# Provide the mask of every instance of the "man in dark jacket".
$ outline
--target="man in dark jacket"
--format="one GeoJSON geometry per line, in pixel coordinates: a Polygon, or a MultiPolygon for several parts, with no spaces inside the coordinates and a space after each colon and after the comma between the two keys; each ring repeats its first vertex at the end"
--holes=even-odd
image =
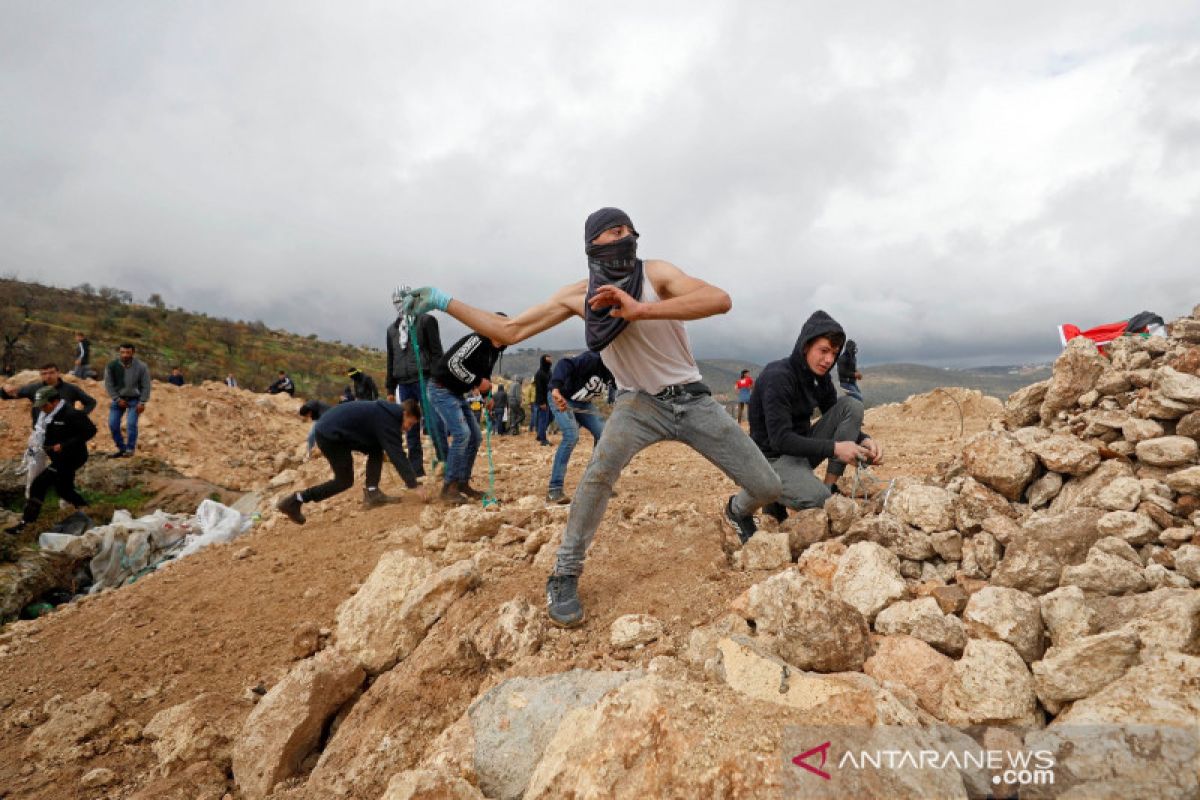
{"type": "MultiPolygon", "coordinates": [[[[415,318],[411,328],[402,314],[388,328],[386,334],[387,366],[386,385],[388,398],[397,402],[413,399],[422,402],[420,391],[421,376],[429,380],[433,367],[444,355],[437,319],[429,314],[421,314],[415,318]],[[417,356],[418,349],[420,353],[419,364],[417,356]]],[[[416,475],[423,476],[425,472],[420,428],[414,428],[407,435],[408,457],[416,475]]],[[[424,420],[425,427],[434,444],[438,459],[444,459],[447,451],[446,437],[438,426],[437,414],[430,413],[424,420]]]]}
{"type": "Polygon", "coordinates": [[[379,487],[385,453],[408,488],[418,490],[418,484],[403,449],[403,433],[420,422],[420,405],[413,401],[400,405],[383,400],[339,404],[322,413],[315,427],[315,441],[333,469],[333,478],[327,482],[281,498],[275,506],[297,524],[305,524],[302,503],[325,500],[350,488],[354,481],[353,451],[367,454],[363,506],[370,508],[399,500],[383,494],[379,487]]]}
{"type": "Polygon", "coordinates": [[[280,370],[276,381],[271,384],[268,388],[268,393],[273,394],[285,393],[291,396],[295,394],[295,384],[285,371],[280,370]]]}
{"type": "Polygon", "coordinates": [[[548,354],[543,354],[540,359],[539,368],[533,378],[535,387],[534,404],[534,410],[537,440],[541,446],[551,446],[547,438],[547,429],[550,421],[549,400],[549,385],[551,377],[552,359],[548,354]]]}
{"type": "Polygon", "coordinates": [[[523,380],[519,377],[515,377],[508,390],[508,409],[507,426],[509,435],[519,435],[520,427],[526,417],[522,401],[523,387],[523,380]]]}
{"type": "Polygon", "coordinates": [[[330,405],[314,398],[310,399],[303,403],[298,412],[301,417],[312,420],[314,424],[310,429],[307,441],[307,452],[310,456],[315,445],[316,427],[316,423],[326,411],[330,410],[330,405]]]}
{"type": "Polygon", "coordinates": [[[549,382],[553,414],[562,435],[552,466],[548,490],[547,501],[556,504],[570,504],[570,499],[563,491],[567,467],[572,453],[579,439],[579,428],[583,427],[591,433],[594,444],[599,441],[605,424],[591,401],[606,396],[614,378],[598,353],[589,350],[573,357],[560,359],[555,365],[549,382]]]}
{"type": "Polygon", "coordinates": [[[493,389],[491,399],[491,408],[489,412],[497,435],[505,435],[507,430],[508,408],[508,401],[507,392],[503,384],[496,384],[493,389]]]}
{"type": "Polygon", "coordinates": [[[0,389],[0,399],[9,400],[25,398],[31,401],[31,423],[35,425],[42,410],[33,402],[38,391],[45,387],[55,388],[63,400],[73,409],[77,402],[82,408],[83,413],[90,414],[98,402],[77,385],[68,383],[63,380],[56,365],[51,363],[40,367],[40,381],[36,381],[19,388],[8,384],[0,389]]]}
{"type": "Polygon", "coordinates": [[[862,378],[862,374],[857,370],[857,343],[853,340],[848,340],[837,362],[837,368],[840,387],[849,395],[863,402],[863,397],[856,382],[862,378]]]}
{"type": "Polygon", "coordinates": [[[149,370],[145,363],[135,357],[136,346],[126,342],[118,347],[119,356],[105,367],[104,384],[111,401],[108,422],[110,433],[117,449],[113,457],[132,457],[135,451],[138,435],[138,417],[144,412],[151,395],[151,380],[149,370]],[[125,436],[122,435],[122,416],[126,424],[125,436]]]}
{"type": "Polygon", "coordinates": [[[355,400],[366,401],[372,401],[378,399],[379,395],[376,383],[370,376],[357,367],[353,367],[347,372],[347,376],[351,378],[352,382],[352,390],[355,400]]]}
{"type": "MultiPolygon", "coordinates": [[[[786,508],[799,509],[822,506],[836,488],[836,481],[850,462],[880,463],[883,448],[861,431],[864,410],[861,402],[845,394],[839,398],[829,373],[846,338],[841,326],[824,311],[815,311],[805,323],[790,357],[769,363],[760,374],[752,392],[749,416],[751,437],[779,475],[784,488],[778,502],[768,506],[767,511],[778,518],[786,518],[786,508]],[[813,471],[828,458],[824,482],[813,471]],[[822,413],[815,426],[810,420],[817,409],[822,413]]],[[[738,520],[744,540],[754,533],[753,514],[760,506],[744,491],[729,499],[729,515],[738,520]]]]}
{"type": "Polygon", "coordinates": [[[457,505],[481,498],[483,494],[469,485],[475,460],[482,438],[479,426],[465,396],[473,388],[483,394],[489,392],[491,372],[503,348],[478,334],[472,333],[457,341],[434,366],[428,391],[430,403],[439,420],[439,426],[445,433],[449,441],[441,495],[444,502],[457,505]]]}
{"type": "MultiPolygon", "coordinates": [[[[75,409],[61,397],[57,388],[47,386],[39,389],[33,400],[40,415],[30,440],[30,450],[43,452],[49,461],[30,484],[21,522],[7,529],[7,533],[18,534],[38,517],[48,489],[53,486],[59,497],[79,509],[88,505],[86,500],[74,486],[75,474],[88,460],[87,442],[96,435],[97,430],[86,413],[75,409]]],[[[28,452],[27,464],[39,459],[39,452],[28,452]]]]}
{"type": "Polygon", "coordinates": [[[82,378],[88,377],[91,345],[83,332],[78,332],[75,334],[76,342],[76,349],[72,373],[77,377],[82,378]]]}

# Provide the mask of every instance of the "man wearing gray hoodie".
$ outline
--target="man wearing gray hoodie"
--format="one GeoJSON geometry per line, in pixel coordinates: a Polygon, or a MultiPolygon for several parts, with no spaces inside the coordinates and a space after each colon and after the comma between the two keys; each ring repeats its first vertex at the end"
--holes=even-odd
{"type": "Polygon", "coordinates": [[[109,416],[109,429],[117,449],[112,458],[132,457],[136,448],[138,433],[138,419],[149,401],[151,392],[151,380],[147,366],[134,356],[135,348],[133,344],[126,343],[119,346],[119,356],[105,367],[104,384],[111,401],[109,416]],[[122,420],[125,416],[127,438],[122,435],[122,420]]]}

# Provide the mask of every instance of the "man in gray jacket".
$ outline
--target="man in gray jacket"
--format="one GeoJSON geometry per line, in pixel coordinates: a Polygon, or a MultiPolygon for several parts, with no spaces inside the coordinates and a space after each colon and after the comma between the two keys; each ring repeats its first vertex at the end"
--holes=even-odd
{"type": "MultiPolygon", "coordinates": [[[[438,320],[430,314],[420,314],[411,328],[403,317],[399,317],[388,328],[386,334],[387,367],[386,384],[388,399],[401,405],[406,399],[414,399],[419,403],[424,402],[420,394],[420,373],[428,381],[432,367],[443,357],[443,348],[440,338],[438,320]],[[418,349],[420,354],[419,373],[417,353],[418,349]]],[[[425,475],[420,427],[412,426],[406,432],[406,443],[410,465],[418,478],[425,475]]],[[[429,434],[434,441],[438,457],[444,459],[448,451],[447,439],[438,426],[436,413],[423,416],[429,434]]]]}
{"type": "Polygon", "coordinates": [[[104,376],[105,388],[111,400],[109,416],[109,428],[117,449],[112,458],[131,457],[135,452],[138,430],[138,419],[149,401],[151,392],[151,381],[148,367],[134,356],[135,348],[133,344],[126,343],[119,346],[119,357],[106,366],[104,376]],[[127,438],[123,437],[121,423],[125,416],[127,438]]]}

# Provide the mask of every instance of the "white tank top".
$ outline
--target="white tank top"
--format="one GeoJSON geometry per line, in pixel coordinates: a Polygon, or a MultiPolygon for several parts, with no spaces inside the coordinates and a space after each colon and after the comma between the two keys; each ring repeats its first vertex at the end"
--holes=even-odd
{"type": "MultiPolygon", "coordinates": [[[[669,385],[698,382],[702,379],[690,347],[690,342],[682,322],[677,320],[642,320],[631,322],[601,354],[604,363],[612,373],[620,390],[639,390],[655,395],[669,385]]],[[[647,274],[643,282],[642,302],[655,302],[659,299],[647,274]]]]}

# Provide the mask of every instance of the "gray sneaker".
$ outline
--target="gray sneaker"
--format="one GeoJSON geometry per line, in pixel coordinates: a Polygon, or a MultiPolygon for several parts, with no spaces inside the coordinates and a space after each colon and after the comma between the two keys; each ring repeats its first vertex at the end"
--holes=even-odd
{"type": "Polygon", "coordinates": [[[552,575],[548,577],[546,587],[547,609],[551,622],[557,626],[565,628],[574,628],[584,623],[585,614],[578,597],[578,575],[552,575]]]}
{"type": "Polygon", "coordinates": [[[305,524],[306,520],[301,511],[302,503],[297,498],[295,493],[289,493],[279,500],[276,505],[277,510],[283,513],[294,522],[301,525],[305,524]]]}
{"type": "Polygon", "coordinates": [[[364,487],[362,504],[364,508],[369,509],[389,504],[401,502],[401,498],[388,495],[377,488],[373,489],[364,487]]]}
{"type": "Polygon", "coordinates": [[[551,504],[563,505],[570,504],[571,500],[561,489],[553,489],[548,492],[546,501],[551,504]]]}
{"type": "Polygon", "coordinates": [[[752,516],[741,517],[735,514],[732,507],[733,495],[727,502],[723,514],[724,521],[737,534],[741,544],[745,545],[757,531],[757,526],[752,516]]]}

